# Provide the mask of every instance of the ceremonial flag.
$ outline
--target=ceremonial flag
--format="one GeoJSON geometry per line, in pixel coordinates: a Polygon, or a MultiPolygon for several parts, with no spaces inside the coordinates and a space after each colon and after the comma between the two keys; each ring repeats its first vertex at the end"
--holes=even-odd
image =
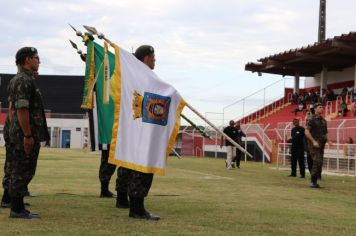
{"type": "Polygon", "coordinates": [[[110,144],[111,140],[113,120],[114,118],[114,102],[112,96],[112,88],[111,83],[114,83],[111,77],[115,67],[115,58],[114,54],[108,51],[108,46],[104,43],[104,47],[88,39],[87,47],[86,70],[82,108],[93,109],[94,106],[93,101],[94,100],[93,96],[94,84],[96,89],[96,99],[98,134],[98,142],[101,144],[110,144]]]}
{"type": "Polygon", "coordinates": [[[186,103],[174,88],[160,79],[148,66],[137,60],[135,56],[113,44],[115,51],[115,63],[113,73],[111,77],[111,89],[115,106],[114,113],[114,121],[109,158],[109,162],[124,167],[146,173],[165,174],[166,159],[170,152],[173,145],[180,126],[180,115],[186,103]]]}

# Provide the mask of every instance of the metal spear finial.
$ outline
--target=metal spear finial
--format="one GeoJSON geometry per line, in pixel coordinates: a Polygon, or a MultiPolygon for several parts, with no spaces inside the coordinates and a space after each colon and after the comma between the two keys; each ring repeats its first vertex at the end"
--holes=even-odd
{"type": "Polygon", "coordinates": [[[93,35],[97,35],[99,39],[103,39],[109,43],[109,44],[113,44],[112,43],[109,39],[107,39],[103,33],[97,31],[95,27],[94,27],[83,25],[83,26],[89,33],[93,35]]]}
{"type": "Polygon", "coordinates": [[[70,40],[69,40],[73,48],[77,50],[77,52],[80,56],[80,57],[83,61],[87,60],[85,59],[86,57],[82,52],[82,50],[78,49],[78,48],[77,44],[70,40]]]}
{"type": "Polygon", "coordinates": [[[76,45],[73,41],[69,40],[73,48],[78,50],[77,43],[76,45]]]}
{"type": "Polygon", "coordinates": [[[82,37],[83,37],[83,35],[81,31],[77,30],[76,31],[76,27],[75,29],[71,24],[68,25],[75,31],[77,36],[82,37]]]}

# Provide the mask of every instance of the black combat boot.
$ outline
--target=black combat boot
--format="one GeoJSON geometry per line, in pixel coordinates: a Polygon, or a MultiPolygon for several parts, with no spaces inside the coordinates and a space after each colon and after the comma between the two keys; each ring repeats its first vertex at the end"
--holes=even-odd
{"type": "Polygon", "coordinates": [[[8,192],[8,189],[4,189],[3,197],[2,198],[1,203],[1,207],[4,208],[10,208],[11,206],[11,199],[8,192]]]}
{"type": "Polygon", "coordinates": [[[9,217],[12,218],[32,219],[37,219],[41,217],[37,214],[33,214],[26,210],[24,206],[23,197],[18,197],[14,198],[11,198],[11,209],[9,217]]]}
{"type": "Polygon", "coordinates": [[[310,187],[313,188],[319,188],[320,187],[318,183],[317,182],[317,177],[313,177],[315,176],[311,177],[311,182],[310,187]]]}
{"type": "Polygon", "coordinates": [[[153,220],[156,221],[160,220],[160,217],[156,215],[154,215],[145,210],[144,205],[144,198],[142,197],[130,197],[130,206],[129,217],[139,219],[153,220]]]}
{"type": "Polygon", "coordinates": [[[103,198],[115,198],[116,196],[116,195],[109,191],[109,182],[101,182],[101,192],[100,197],[103,198]]]}
{"type": "Polygon", "coordinates": [[[116,203],[116,208],[129,208],[130,206],[127,193],[125,192],[117,192],[116,203]]]}

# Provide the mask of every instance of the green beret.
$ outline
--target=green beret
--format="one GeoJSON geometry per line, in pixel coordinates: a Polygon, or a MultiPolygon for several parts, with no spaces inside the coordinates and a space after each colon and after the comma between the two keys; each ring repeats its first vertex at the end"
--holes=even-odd
{"type": "Polygon", "coordinates": [[[138,47],[135,52],[134,54],[137,59],[141,61],[143,61],[144,57],[150,55],[154,53],[154,48],[152,46],[148,45],[143,45],[139,47],[138,47]]]}
{"type": "Polygon", "coordinates": [[[16,63],[17,65],[20,59],[28,56],[32,56],[36,54],[37,53],[37,49],[33,47],[24,47],[20,49],[19,49],[16,54],[15,59],[16,57],[16,63]]]}

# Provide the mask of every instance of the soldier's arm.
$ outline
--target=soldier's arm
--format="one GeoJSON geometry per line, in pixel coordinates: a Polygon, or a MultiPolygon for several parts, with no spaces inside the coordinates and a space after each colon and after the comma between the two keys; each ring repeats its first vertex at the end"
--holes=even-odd
{"type": "Polygon", "coordinates": [[[13,111],[14,113],[13,108],[13,107],[11,102],[9,102],[8,114],[9,120],[11,123],[13,118],[13,111]]]}
{"type": "Polygon", "coordinates": [[[31,154],[34,144],[34,138],[33,140],[30,124],[29,103],[32,85],[30,80],[22,80],[16,84],[14,89],[15,97],[14,108],[16,109],[16,113],[18,118],[18,121],[24,136],[24,150],[27,155],[31,154]]]}
{"type": "Polygon", "coordinates": [[[33,149],[34,143],[34,139],[33,139],[31,131],[30,126],[29,110],[25,108],[22,108],[17,110],[17,113],[19,124],[23,132],[24,136],[24,150],[27,155],[31,154],[33,149]]]}
{"type": "Polygon", "coordinates": [[[21,128],[25,137],[28,136],[26,137],[32,136],[31,130],[30,127],[30,121],[29,110],[26,108],[22,108],[17,110],[17,115],[19,122],[21,128]]]}

